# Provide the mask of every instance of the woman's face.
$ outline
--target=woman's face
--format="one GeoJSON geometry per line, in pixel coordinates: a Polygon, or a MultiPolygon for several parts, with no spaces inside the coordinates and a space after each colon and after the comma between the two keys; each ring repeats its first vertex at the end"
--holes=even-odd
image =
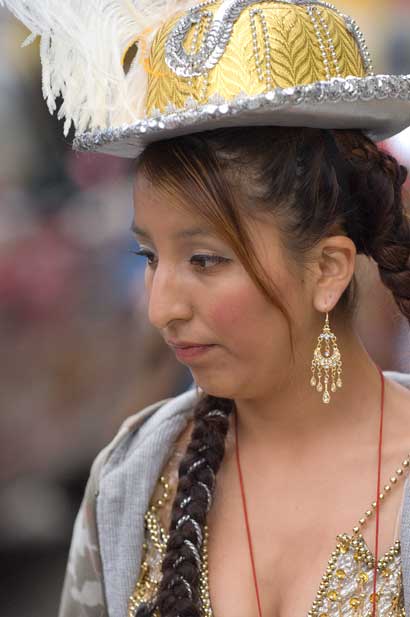
{"type": "MultiPolygon", "coordinates": [[[[213,346],[195,357],[178,357],[179,361],[188,366],[197,384],[206,392],[215,396],[237,399],[264,396],[288,376],[291,358],[288,325],[280,310],[270,303],[250,277],[231,247],[218,237],[194,212],[172,207],[140,171],[136,178],[134,189],[135,226],[142,231],[137,236],[139,248],[148,254],[145,275],[149,320],[160,332],[166,341],[172,340],[213,346]]],[[[303,321],[306,304],[303,300],[303,281],[294,263],[286,259],[273,222],[252,222],[251,233],[261,263],[275,283],[296,327],[303,321]]]]}

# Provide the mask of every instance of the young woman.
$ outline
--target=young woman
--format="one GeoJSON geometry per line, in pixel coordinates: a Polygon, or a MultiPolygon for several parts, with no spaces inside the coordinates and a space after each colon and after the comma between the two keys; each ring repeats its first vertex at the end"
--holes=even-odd
{"type": "MultiPolygon", "coordinates": [[[[162,4],[164,22],[155,28],[138,13],[138,43],[148,54],[144,118],[135,122],[136,101],[131,87],[141,75],[141,66],[131,62],[125,82],[113,79],[95,96],[87,79],[97,66],[104,51],[95,38],[94,64],[81,71],[82,54],[68,56],[57,84],[69,102],[63,112],[81,128],[75,146],[136,157],[133,228],[138,241],[138,255],[145,256],[149,319],[192,372],[196,387],[177,397],[156,403],[128,419],[112,443],[96,458],[75,527],[59,617],[185,617],[404,616],[410,613],[410,494],[407,478],[410,461],[410,378],[396,373],[383,373],[367,353],[352,324],[358,298],[355,280],[356,255],[363,254],[376,262],[382,280],[406,318],[410,318],[410,227],[401,192],[408,172],[375,142],[404,128],[410,122],[410,89],[408,77],[375,76],[364,40],[355,22],[324,2],[226,0],[189,7],[192,3],[162,4]],[[84,80],[87,105],[74,105],[72,96],[84,80]]],[[[61,56],[65,34],[58,19],[49,20],[53,5],[29,10],[24,1],[6,3],[44,36],[43,62],[61,56]]],[[[83,20],[110,15],[111,30],[125,26],[113,9],[127,3],[112,2],[110,13],[97,3],[93,14],[71,4],[83,20]]],[[[122,31],[107,64],[114,71],[136,41],[122,31]]]]}

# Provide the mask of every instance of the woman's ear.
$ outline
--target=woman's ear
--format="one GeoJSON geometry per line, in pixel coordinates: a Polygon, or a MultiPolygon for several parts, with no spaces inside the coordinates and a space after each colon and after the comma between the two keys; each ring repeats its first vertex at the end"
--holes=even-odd
{"type": "Polygon", "coordinates": [[[312,271],[313,297],[313,303],[316,310],[320,312],[329,312],[334,308],[353,277],[355,269],[357,251],[354,243],[349,237],[339,235],[325,238],[318,243],[315,248],[315,262],[312,271]]]}

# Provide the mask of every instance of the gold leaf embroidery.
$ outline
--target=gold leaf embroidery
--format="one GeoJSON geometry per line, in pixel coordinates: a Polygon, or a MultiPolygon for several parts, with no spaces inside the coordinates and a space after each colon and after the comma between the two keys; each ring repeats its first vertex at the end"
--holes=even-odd
{"type": "MultiPolygon", "coordinates": [[[[346,30],[346,26],[344,20],[338,15],[328,13],[326,16],[326,22],[329,28],[330,34],[337,56],[338,62],[342,76],[354,75],[362,77],[366,74],[360,52],[354,38],[346,30]]],[[[332,74],[334,74],[334,66],[331,62],[330,66],[332,74]]]]}
{"type": "MultiPolygon", "coordinates": [[[[209,72],[209,85],[207,89],[206,100],[216,94],[230,101],[240,93],[253,96],[264,92],[267,83],[258,80],[250,19],[250,10],[261,9],[268,27],[271,56],[271,72],[273,87],[287,87],[307,84],[326,79],[326,71],[314,28],[305,6],[291,6],[286,3],[275,3],[271,5],[261,2],[244,9],[234,25],[230,39],[222,56],[217,63],[209,72]]],[[[179,76],[169,69],[165,61],[165,44],[182,13],[179,13],[159,30],[153,43],[149,63],[149,84],[146,107],[149,114],[155,107],[164,112],[169,104],[179,109],[184,107],[188,96],[201,103],[201,89],[207,76],[193,77],[190,86],[190,78],[179,76]]],[[[335,49],[337,61],[342,76],[355,75],[364,77],[365,71],[357,42],[347,29],[343,18],[330,9],[321,8],[321,14],[329,28],[329,34],[335,49]]],[[[259,18],[256,22],[258,48],[263,70],[266,70],[266,52],[263,34],[259,18]]],[[[331,76],[337,75],[327,36],[323,36],[331,76]]],[[[210,19],[203,15],[196,52],[203,42],[210,19]]],[[[193,24],[184,42],[185,51],[190,52],[195,29],[193,24]]],[[[220,4],[216,3],[205,8],[214,15],[220,4]]]]}

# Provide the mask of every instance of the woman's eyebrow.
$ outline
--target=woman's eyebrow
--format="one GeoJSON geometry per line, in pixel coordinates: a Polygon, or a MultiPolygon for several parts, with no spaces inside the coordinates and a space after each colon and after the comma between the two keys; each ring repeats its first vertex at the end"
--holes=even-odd
{"type": "MultiPolygon", "coordinates": [[[[205,228],[195,227],[197,228],[189,228],[177,231],[172,236],[178,239],[179,238],[189,238],[197,236],[211,236],[213,235],[210,231],[205,228]]],[[[130,229],[133,233],[141,237],[149,239],[150,237],[149,233],[144,230],[140,228],[133,222],[132,223],[130,229]]]]}

